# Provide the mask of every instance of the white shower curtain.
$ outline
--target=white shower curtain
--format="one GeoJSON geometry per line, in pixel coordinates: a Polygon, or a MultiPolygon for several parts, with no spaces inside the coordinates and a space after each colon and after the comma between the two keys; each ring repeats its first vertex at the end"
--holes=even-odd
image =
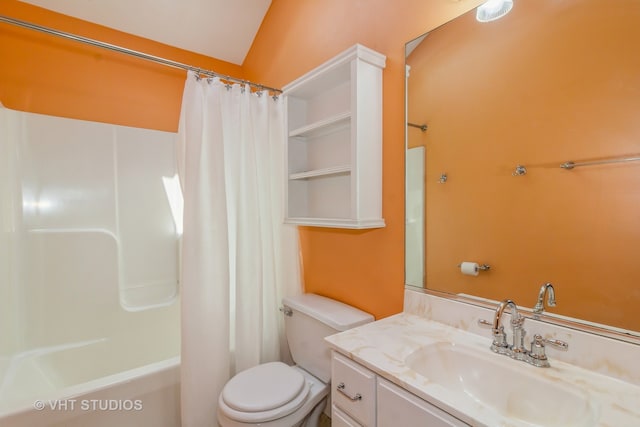
{"type": "Polygon", "coordinates": [[[301,289],[299,269],[298,235],[295,227],[282,224],[284,161],[284,127],[282,99],[275,100],[265,92],[260,96],[239,85],[227,85],[218,79],[201,79],[189,72],[184,90],[179,131],[179,172],[185,200],[181,261],[181,308],[182,312],[181,397],[183,427],[217,426],[216,413],[218,396],[226,381],[237,372],[263,362],[277,360],[286,346],[283,335],[283,321],[278,309],[282,296],[299,293],[301,289]]]}

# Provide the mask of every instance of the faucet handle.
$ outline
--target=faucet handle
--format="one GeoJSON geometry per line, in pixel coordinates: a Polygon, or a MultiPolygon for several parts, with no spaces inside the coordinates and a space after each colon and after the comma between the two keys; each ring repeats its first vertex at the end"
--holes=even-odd
{"type": "MultiPolygon", "coordinates": [[[[535,334],[533,339],[532,345],[541,346],[544,348],[544,344],[548,344],[565,351],[568,350],[568,343],[560,340],[543,338],[540,334],[535,334]]],[[[533,353],[533,347],[532,350],[533,353]]]]}
{"type": "Polygon", "coordinates": [[[531,349],[529,355],[531,364],[538,367],[549,367],[550,365],[547,357],[545,352],[545,348],[544,341],[541,335],[536,334],[531,344],[531,349]]]}
{"type": "Polygon", "coordinates": [[[551,345],[561,350],[566,351],[568,350],[568,343],[560,340],[550,339],[542,339],[543,342],[547,344],[551,345]]]}
{"type": "Polygon", "coordinates": [[[477,323],[478,323],[479,326],[492,328],[493,326],[492,322],[490,322],[484,319],[478,319],[477,323]]]}
{"type": "Polygon", "coordinates": [[[568,350],[568,343],[559,340],[551,339],[545,339],[540,334],[536,334],[531,344],[531,350],[529,354],[529,362],[533,365],[539,367],[549,367],[550,365],[547,358],[545,350],[545,343],[553,346],[558,348],[562,350],[568,350]]]}
{"type": "Polygon", "coordinates": [[[493,328],[493,323],[488,321],[484,319],[478,319],[477,323],[479,326],[491,328],[492,330],[492,336],[493,340],[490,348],[493,352],[501,354],[505,354],[509,351],[509,347],[506,341],[506,334],[502,325],[498,327],[498,329],[493,328]]]}
{"type": "Polygon", "coordinates": [[[492,329],[492,333],[493,339],[490,349],[494,352],[501,354],[507,354],[509,351],[509,347],[506,341],[506,334],[502,325],[497,329],[492,329]]]}

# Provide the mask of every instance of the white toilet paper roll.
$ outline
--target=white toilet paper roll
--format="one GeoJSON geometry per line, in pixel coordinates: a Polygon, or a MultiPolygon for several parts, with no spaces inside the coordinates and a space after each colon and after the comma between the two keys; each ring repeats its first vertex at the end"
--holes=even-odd
{"type": "Polygon", "coordinates": [[[460,271],[461,269],[462,274],[476,276],[479,274],[479,266],[477,263],[473,262],[462,262],[460,266],[460,271]]]}

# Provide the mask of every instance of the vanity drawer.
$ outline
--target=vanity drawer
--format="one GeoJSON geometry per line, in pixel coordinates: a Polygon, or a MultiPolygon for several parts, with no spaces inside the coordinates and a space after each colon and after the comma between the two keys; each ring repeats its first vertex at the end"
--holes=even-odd
{"type": "Polygon", "coordinates": [[[377,419],[380,426],[418,426],[441,427],[470,427],[469,425],[459,420],[451,415],[390,382],[382,378],[378,378],[377,397],[378,395],[377,415],[377,419]]]}
{"type": "Polygon", "coordinates": [[[334,405],[332,405],[331,427],[362,427],[357,422],[347,415],[334,405]]]}
{"type": "Polygon", "coordinates": [[[376,386],[376,376],[373,372],[343,356],[333,351],[332,362],[332,403],[356,421],[366,427],[375,427],[376,386]]]}

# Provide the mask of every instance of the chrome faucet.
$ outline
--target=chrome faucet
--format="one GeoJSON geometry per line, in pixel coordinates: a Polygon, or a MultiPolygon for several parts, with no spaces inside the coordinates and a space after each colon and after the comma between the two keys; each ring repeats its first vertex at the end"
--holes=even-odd
{"type": "Polygon", "coordinates": [[[551,283],[546,283],[541,286],[538,297],[537,302],[533,309],[533,314],[537,315],[541,314],[545,309],[544,302],[545,294],[547,297],[547,305],[551,307],[555,307],[556,305],[554,288],[551,283]]]}
{"type": "MultiPolygon", "coordinates": [[[[493,322],[482,319],[478,319],[478,325],[486,327],[492,327],[492,335],[493,339],[490,349],[496,353],[506,355],[514,359],[523,361],[538,367],[549,367],[549,363],[545,353],[545,344],[550,344],[555,347],[563,350],[567,350],[568,344],[562,341],[553,339],[546,339],[537,333],[531,343],[530,350],[525,348],[524,343],[524,339],[526,332],[523,327],[525,319],[518,311],[517,306],[513,300],[505,299],[499,303],[495,311],[493,322]],[[511,309],[512,344],[507,344],[506,334],[501,323],[502,316],[507,308],[511,309]]],[[[555,301],[553,293],[553,287],[550,283],[546,283],[541,289],[541,295],[540,300],[543,301],[545,293],[549,292],[549,305],[555,305],[555,301]]]]}
{"type": "Polygon", "coordinates": [[[525,360],[528,354],[524,344],[524,337],[526,333],[523,327],[525,319],[519,314],[516,303],[508,298],[499,303],[496,309],[493,322],[493,342],[491,346],[491,350],[500,354],[506,354],[515,359],[520,360],[525,360]],[[511,308],[511,325],[513,334],[511,346],[506,344],[506,335],[504,332],[504,327],[500,325],[501,318],[507,306],[511,308]]]}
{"type": "MultiPolygon", "coordinates": [[[[505,301],[509,301],[511,300],[506,300],[498,306],[498,308],[496,311],[492,325],[492,331],[493,341],[490,348],[493,352],[500,354],[507,354],[509,350],[506,340],[506,334],[504,330],[504,326],[500,325],[500,320],[502,313],[506,307],[505,301]]],[[[490,325],[490,323],[484,320],[480,320],[480,324],[490,325]]]]}

